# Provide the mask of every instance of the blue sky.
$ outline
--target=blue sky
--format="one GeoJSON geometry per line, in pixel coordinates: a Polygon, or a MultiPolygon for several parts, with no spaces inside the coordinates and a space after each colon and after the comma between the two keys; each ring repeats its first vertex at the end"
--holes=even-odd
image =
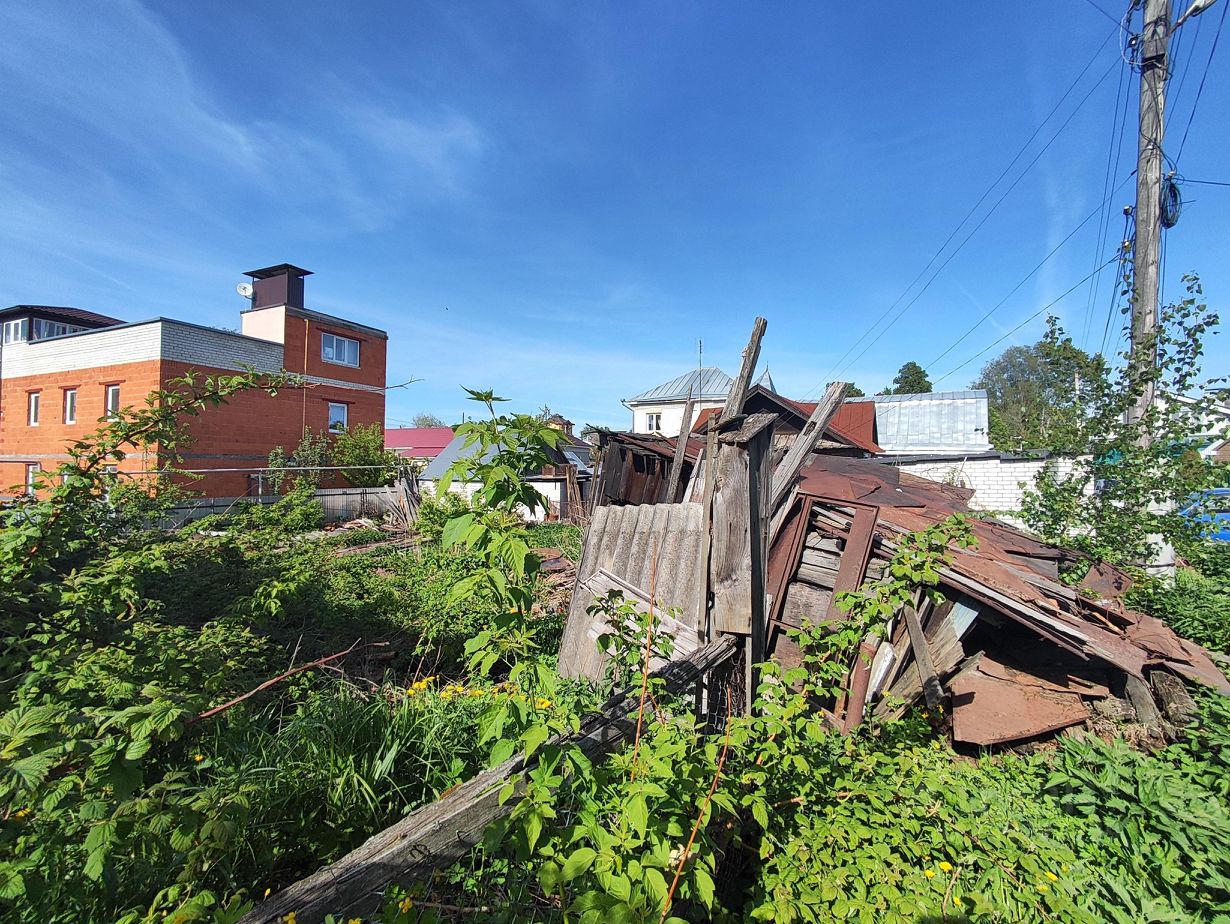
{"type": "MultiPolygon", "coordinates": [[[[694,367],[700,337],[707,361],[732,371],[756,313],[770,321],[763,353],[781,392],[804,398],[839,371],[869,391],[885,386],[904,360],[920,361],[944,389],[965,387],[1004,346],[1037,339],[1042,317],[971,359],[1111,257],[1133,194],[1135,77],[1119,62],[1118,3],[1086,0],[941,4],[452,2],[430,3],[220,2],[7,3],[0,13],[0,301],[82,306],[130,320],[160,315],[235,328],[243,301],[233,292],[243,270],[284,261],[311,268],[307,303],[390,331],[389,381],[422,380],[388,396],[390,425],[427,410],[453,421],[467,408],[459,386],[493,387],[529,410],[546,403],[577,421],[627,426],[620,400],[694,367]],[[923,293],[906,288],[1069,87],[1066,101],[932,269],[932,273],[1020,174],[1021,179],[923,293]],[[1121,76],[1132,88],[1114,192],[1101,212],[1113,126],[1121,76]],[[1091,213],[1095,215],[971,335],[941,355],[1091,213]],[[908,309],[867,349],[848,350],[892,304],[908,309]],[[1031,167],[1026,167],[1071,113],[1071,120],[1031,167]],[[1098,249],[1101,214],[1110,228],[1098,249]]],[[[1182,272],[1199,270],[1212,305],[1230,302],[1230,187],[1187,185],[1184,217],[1167,238],[1166,294],[1177,294],[1182,272]]],[[[1186,178],[1230,182],[1230,35],[1212,65],[1178,167],[1186,178]]],[[[1169,156],[1177,154],[1223,4],[1183,28],[1171,88],[1169,156]]],[[[1074,334],[1096,350],[1110,306],[1109,272],[1053,307],[1074,334]]],[[[1208,351],[1208,372],[1226,372],[1230,347],[1223,336],[1208,351]]]]}

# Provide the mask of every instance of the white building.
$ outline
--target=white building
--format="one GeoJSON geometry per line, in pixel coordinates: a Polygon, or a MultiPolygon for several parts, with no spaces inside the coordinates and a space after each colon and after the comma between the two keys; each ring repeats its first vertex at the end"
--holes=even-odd
{"type": "MultiPolygon", "coordinates": [[[[734,379],[718,367],[701,367],[621,402],[633,412],[632,433],[657,434],[669,437],[677,436],[682,427],[683,411],[689,398],[694,400],[693,420],[702,409],[723,407],[734,379]]],[[[767,369],[756,383],[775,390],[767,369]]]]}

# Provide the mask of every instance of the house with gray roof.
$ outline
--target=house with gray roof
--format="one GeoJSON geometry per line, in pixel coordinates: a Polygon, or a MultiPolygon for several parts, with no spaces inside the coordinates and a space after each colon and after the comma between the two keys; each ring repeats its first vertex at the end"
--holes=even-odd
{"type": "MultiPolygon", "coordinates": [[[[670,437],[677,435],[682,427],[683,410],[690,397],[694,402],[693,419],[705,408],[721,408],[724,404],[735,379],[717,367],[700,367],[621,402],[633,413],[632,433],[657,434],[670,437]]],[[[767,369],[755,383],[774,391],[773,383],[767,369]]]]}

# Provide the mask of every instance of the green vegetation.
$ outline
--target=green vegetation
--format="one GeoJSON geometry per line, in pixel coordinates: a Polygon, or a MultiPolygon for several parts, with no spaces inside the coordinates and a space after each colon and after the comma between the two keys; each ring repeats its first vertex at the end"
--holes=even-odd
{"type": "MultiPolygon", "coordinates": [[[[561,617],[543,607],[535,546],[577,550],[576,531],[555,525],[525,528],[516,513],[542,504],[522,478],[559,436],[533,417],[497,414],[494,394],[473,391],[489,415],[462,430],[476,452],[452,473],[482,486],[473,504],[451,495],[424,504],[419,547],[337,554],[360,539],[321,535],[310,481],[299,482],[277,505],[245,507],[171,533],[141,527],[154,503],[117,508],[104,501],[107,462],[145,442],[176,440],[179,419],[246,389],[290,387],[286,380],[230,376],[184,382],[81,442],[64,481],[49,475],[46,497],[4,514],[0,550],[0,917],[17,922],[227,921],[482,768],[519,752],[539,758],[522,799],[470,858],[409,891],[390,889],[380,918],[392,924],[434,920],[1006,922],[1225,922],[1230,905],[1230,703],[1202,695],[1200,721],[1185,741],[1147,755],[1118,741],[1064,739],[1052,751],[957,760],[925,711],[839,737],[813,705],[830,694],[837,665],[916,588],[933,589],[948,550],[973,540],[959,517],[903,540],[884,578],[840,600],[849,617],[838,632],[808,626],[797,634],[806,667],[762,666],[755,711],[706,728],[694,718],[693,704],[642,678],[646,647],[670,652],[671,637],[616,596],[595,604],[620,631],[603,638],[613,667],[602,685],[563,682],[554,669],[561,617]],[[635,743],[599,762],[552,742],[612,690],[641,692],[635,743]]],[[[1139,588],[1140,602],[1213,644],[1228,632],[1221,608],[1230,556],[1196,544],[1185,551],[1199,566],[1206,597],[1158,585],[1139,588]]]]}

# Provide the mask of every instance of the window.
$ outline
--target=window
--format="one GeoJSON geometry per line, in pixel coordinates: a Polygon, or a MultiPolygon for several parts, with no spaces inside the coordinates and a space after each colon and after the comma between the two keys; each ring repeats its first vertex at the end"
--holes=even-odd
{"type": "Polygon", "coordinates": [[[25,318],[3,322],[3,343],[23,342],[29,339],[28,335],[29,331],[29,319],[25,318]]]}
{"type": "Polygon", "coordinates": [[[63,422],[66,424],[76,424],[76,408],[77,390],[74,388],[63,390],[63,422]]]}
{"type": "Polygon", "coordinates": [[[40,319],[35,319],[33,325],[33,339],[39,339],[60,336],[85,330],[85,328],[75,325],[71,325],[63,322],[40,319]]]}
{"type": "Polygon", "coordinates": [[[348,425],[348,407],[346,404],[330,402],[328,406],[328,431],[335,433],[346,430],[348,425]]]}
{"type": "Polygon", "coordinates": [[[322,336],[322,359],[328,362],[355,367],[359,367],[359,341],[338,336],[326,332],[322,336]]]}
{"type": "Polygon", "coordinates": [[[34,391],[28,393],[28,426],[39,426],[41,398],[41,392],[34,391]]]}
{"type": "Polygon", "coordinates": [[[41,470],[40,464],[35,463],[25,465],[25,486],[27,495],[34,495],[41,470]]]}
{"type": "Polygon", "coordinates": [[[649,432],[661,432],[661,413],[649,413],[646,417],[646,425],[649,432]]]}
{"type": "Polygon", "coordinates": [[[112,420],[118,416],[120,408],[120,385],[105,385],[105,405],[104,403],[105,417],[112,420]]]}

